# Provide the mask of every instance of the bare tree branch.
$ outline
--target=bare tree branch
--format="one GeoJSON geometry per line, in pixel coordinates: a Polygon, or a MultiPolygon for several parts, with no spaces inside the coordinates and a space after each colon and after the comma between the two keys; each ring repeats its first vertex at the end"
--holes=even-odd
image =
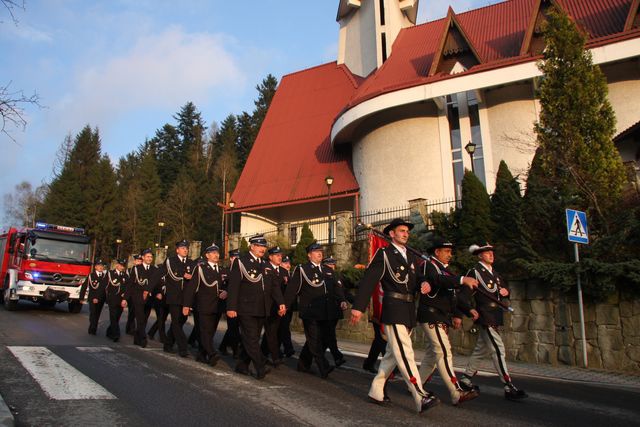
{"type": "Polygon", "coordinates": [[[35,93],[29,96],[25,95],[23,90],[19,90],[13,91],[10,89],[11,81],[6,86],[0,87],[0,118],[1,122],[0,129],[0,133],[4,134],[13,141],[15,142],[15,138],[10,133],[9,128],[20,128],[25,129],[27,124],[25,116],[25,108],[29,105],[34,105],[42,108],[39,95],[35,93]]]}
{"type": "MultiPolygon", "coordinates": [[[[17,25],[19,21],[18,20],[15,16],[14,11],[15,8],[22,9],[24,12],[25,8],[25,2],[24,0],[20,1],[8,0],[0,0],[5,7],[9,14],[14,24],[17,25]]],[[[4,21],[0,21],[1,24],[4,21]]]]}

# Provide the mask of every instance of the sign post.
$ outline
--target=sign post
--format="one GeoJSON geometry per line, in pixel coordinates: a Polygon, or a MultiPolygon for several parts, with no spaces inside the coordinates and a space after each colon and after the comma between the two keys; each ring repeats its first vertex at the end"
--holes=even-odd
{"type": "MultiPolygon", "coordinates": [[[[581,211],[566,209],[566,216],[568,240],[574,244],[574,250],[575,262],[579,265],[579,244],[589,244],[586,213],[581,211]]],[[[581,284],[581,279],[579,269],[576,269],[577,281],[578,299],[580,319],[580,324],[582,343],[582,348],[584,367],[588,368],[587,348],[584,315],[583,298],[581,284]]]]}

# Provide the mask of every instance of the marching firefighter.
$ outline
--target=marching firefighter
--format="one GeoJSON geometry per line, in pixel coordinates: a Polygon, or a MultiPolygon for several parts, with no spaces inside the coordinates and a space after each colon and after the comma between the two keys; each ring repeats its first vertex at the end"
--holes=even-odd
{"type": "Polygon", "coordinates": [[[199,319],[199,330],[200,350],[196,360],[214,366],[220,358],[214,349],[213,340],[219,319],[219,300],[226,300],[227,292],[222,289],[223,283],[223,273],[219,264],[220,250],[217,245],[213,244],[205,249],[205,261],[200,262],[195,268],[192,278],[185,287],[184,294],[183,316],[188,316],[190,309],[197,307],[197,315],[199,319]]]}
{"type": "Polygon", "coordinates": [[[88,289],[88,301],[90,312],[88,333],[96,336],[99,319],[106,299],[106,294],[107,278],[104,270],[106,265],[102,260],[98,260],[94,265],[94,270],[86,279],[81,288],[80,295],[80,299],[83,300],[88,289]]]}
{"type": "Polygon", "coordinates": [[[164,277],[164,297],[169,309],[169,313],[171,317],[171,325],[164,344],[164,352],[173,352],[173,347],[177,342],[178,354],[182,357],[188,357],[187,338],[182,328],[188,317],[183,315],[183,294],[185,286],[189,286],[186,282],[191,279],[194,267],[194,263],[188,259],[189,243],[187,240],[181,240],[175,244],[175,254],[167,258],[159,267],[158,276],[156,280],[158,284],[164,277]]]}
{"type": "MultiPolygon", "coordinates": [[[[135,315],[135,311],[130,309],[128,312],[126,326],[125,330],[126,334],[131,335],[135,335],[135,321],[134,317],[135,315]]],[[[134,265],[126,271],[127,277],[129,280],[134,267],[142,264],[142,256],[143,255],[139,254],[132,255],[134,265]]],[[[132,301],[129,299],[127,303],[129,307],[132,307],[132,301]]]]}
{"type": "Polygon", "coordinates": [[[109,309],[110,324],[106,333],[107,337],[115,342],[119,341],[120,335],[120,329],[119,322],[123,311],[122,304],[125,295],[127,276],[125,267],[126,261],[119,258],[116,262],[115,268],[107,273],[106,299],[109,309]]]}
{"type": "MultiPolygon", "coordinates": [[[[262,338],[261,349],[264,356],[271,355],[271,364],[275,367],[279,366],[282,362],[279,347],[278,331],[282,317],[278,314],[279,308],[275,300],[265,321],[265,330],[262,338]]],[[[282,251],[280,247],[276,246],[268,250],[268,255],[270,267],[274,272],[273,286],[279,287],[281,291],[284,291],[289,278],[288,271],[281,267],[282,259],[282,251]]]]}
{"type": "Polygon", "coordinates": [[[268,263],[263,260],[267,245],[267,241],[262,235],[252,237],[249,241],[250,249],[248,254],[242,255],[234,261],[230,272],[227,308],[227,318],[238,318],[240,327],[242,344],[243,348],[236,366],[236,372],[249,374],[249,364],[252,362],[256,371],[256,378],[262,380],[269,371],[260,348],[260,336],[266,320],[274,301],[278,306],[278,313],[281,317],[286,311],[280,288],[274,284],[275,273],[268,263]]]}
{"type": "Polygon", "coordinates": [[[342,288],[336,286],[333,270],[322,266],[323,252],[322,246],[315,242],[306,247],[308,262],[300,265],[294,270],[286,290],[285,299],[287,307],[291,307],[296,297],[299,297],[298,308],[303,324],[306,342],[300,354],[298,365],[298,371],[309,373],[313,359],[317,364],[321,378],[326,378],[334,368],[327,360],[324,355],[332,322],[337,318],[338,314],[335,306],[336,300],[343,311],[347,307],[342,288]]]}
{"type": "MultiPolygon", "coordinates": [[[[227,329],[218,348],[219,352],[223,355],[228,355],[228,349],[230,347],[234,358],[237,358],[239,354],[240,334],[238,319],[237,317],[233,318],[226,317],[227,329]]],[[[223,267],[223,271],[226,277],[226,285],[228,290],[228,278],[234,262],[240,255],[239,249],[233,249],[228,251],[229,259],[229,263],[227,267],[223,267]]],[[[220,313],[226,313],[226,300],[221,300],[220,303],[221,306],[220,313]]]]}
{"type": "MultiPolygon", "coordinates": [[[[479,331],[476,345],[466,367],[465,372],[460,379],[462,386],[472,390],[473,386],[471,379],[477,372],[479,362],[489,354],[492,359],[496,370],[504,386],[504,395],[507,400],[517,400],[526,398],[528,394],[514,386],[506,364],[504,344],[498,330],[503,324],[503,310],[498,304],[483,293],[478,292],[472,293],[470,289],[464,289],[465,296],[475,300],[475,309],[471,309],[470,313],[479,331]]],[[[469,251],[480,260],[466,275],[475,278],[486,293],[495,295],[499,299],[508,298],[509,290],[506,283],[493,266],[495,260],[494,247],[488,243],[481,245],[471,245],[469,251]]]]}
{"type": "MultiPolygon", "coordinates": [[[[340,351],[337,344],[336,330],[339,320],[344,318],[343,312],[346,308],[346,305],[341,304],[341,302],[334,298],[333,301],[334,308],[337,314],[335,319],[330,320],[328,326],[329,328],[326,337],[325,348],[329,349],[332,355],[336,367],[340,366],[346,362],[344,355],[340,351]]],[[[335,287],[341,288],[344,298],[348,303],[353,303],[353,298],[343,285],[342,280],[339,274],[336,270],[337,266],[337,260],[332,257],[327,257],[322,260],[322,265],[332,270],[332,274],[328,276],[332,278],[335,287]]]]}
{"type": "MultiPolygon", "coordinates": [[[[294,302],[292,306],[281,319],[278,330],[278,337],[279,351],[281,347],[283,356],[288,358],[294,355],[295,352],[291,338],[290,324],[292,319],[293,312],[297,310],[297,304],[294,302]]],[[[285,281],[283,283],[282,290],[283,296],[286,292],[286,288],[289,282],[291,275],[291,264],[290,257],[285,255],[282,259],[280,266],[286,273],[285,281]]]]}
{"type": "Polygon", "coordinates": [[[424,331],[427,338],[427,345],[420,369],[420,376],[423,382],[429,381],[436,367],[449,391],[453,405],[457,405],[461,403],[479,397],[476,389],[465,390],[461,385],[456,376],[453,368],[451,347],[448,335],[448,328],[452,326],[456,329],[460,328],[462,323],[462,313],[458,307],[457,292],[463,287],[476,288],[478,283],[476,279],[455,274],[448,267],[449,263],[452,258],[452,243],[442,238],[436,238],[431,247],[432,257],[423,265],[423,275],[429,284],[430,289],[422,289],[418,310],[418,322],[424,331]]]}
{"type": "Polygon", "coordinates": [[[129,279],[126,287],[124,299],[121,304],[122,306],[134,311],[135,327],[134,344],[143,347],[147,347],[146,326],[147,318],[145,314],[146,301],[151,293],[153,288],[152,280],[156,273],[156,268],[153,264],[153,253],[151,249],[147,248],[141,252],[142,263],[133,267],[130,273],[129,279]],[[127,301],[131,301],[130,306],[127,301]]]}
{"type": "Polygon", "coordinates": [[[410,333],[412,328],[416,325],[415,296],[420,289],[418,283],[425,290],[429,290],[429,284],[421,280],[416,269],[417,259],[406,247],[413,224],[397,217],[383,231],[390,239],[392,244],[377,251],[366,270],[358,289],[351,312],[351,323],[356,324],[361,318],[378,283],[381,283],[384,294],[382,305],[381,319],[388,339],[386,353],[380,364],[377,374],[373,380],[369,392],[369,397],[372,402],[381,405],[385,404],[389,399],[385,393],[385,384],[397,366],[414,399],[417,412],[420,413],[438,404],[438,399],[431,393],[423,389],[420,374],[416,365],[410,333]]]}

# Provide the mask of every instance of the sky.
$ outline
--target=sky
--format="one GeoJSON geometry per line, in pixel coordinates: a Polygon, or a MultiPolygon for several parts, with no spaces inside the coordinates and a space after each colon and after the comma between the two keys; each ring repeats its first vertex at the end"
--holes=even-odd
{"type": "MultiPolygon", "coordinates": [[[[53,157],[67,134],[74,136],[87,124],[100,130],[103,150],[115,165],[120,157],[134,150],[165,123],[174,123],[172,116],[187,102],[194,101],[207,125],[220,122],[230,113],[251,112],[257,94],[255,87],[269,72],[279,79],[286,74],[335,60],[337,56],[338,25],[335,20],[339,0],[306,0],[301,2],[280,0],[186,0],[181,2],[162,0],[25,0],[25,10],[14,10],[18,23],[14,25],[5,9],[0,5],[0,85],[40,96],[42,108],[28,107],[25,116],[28,122],[26,129],[10,129],[13,140],[0,134],[0,195],[12,192],[16,184],[26,180],[35,186],[52,179],[53,157]]],[[[421,0],[417,24],[444,17],[449,6],[459,12],[499,2],[495,0],[421,0]]]]}

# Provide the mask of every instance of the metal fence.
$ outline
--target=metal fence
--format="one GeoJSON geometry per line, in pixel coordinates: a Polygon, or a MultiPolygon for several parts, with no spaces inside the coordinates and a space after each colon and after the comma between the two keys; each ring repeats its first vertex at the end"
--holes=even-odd
{"type": "MultiPolygon", "coordinates": [[[[362,225],[366,225],[381,230],[395,218],[402,218],[409,221],[411,214],[411,209],[409,205],[394,207],[365,212],[351,217],[352,228],[347,240],[354,241],[364,240],[368,238],[368,231],[362,225]]],[[[322,218],[308,221],[300,221],[289,223],[289,245],[294,248],[301,237],[303,225],[308,225],[319,244],[328,244],[330,233],[334,243],[336,238],[336,220],[332,217],[331,224],[331,233],[329,229],[329,218],[322,218]]],[[[455,199],[433,200],[416,207],[422,217],[427,219],[427,227],[431,227],[431,219],[434,212],[448,213],[460,205],[459,201],[455,199]]],[[[252,236],[258,234],[263,234],[270,244],[275,244],[278,233],[278,228],[274,227],[263,231],[240,235],[247,240],[252,236]]]]}

